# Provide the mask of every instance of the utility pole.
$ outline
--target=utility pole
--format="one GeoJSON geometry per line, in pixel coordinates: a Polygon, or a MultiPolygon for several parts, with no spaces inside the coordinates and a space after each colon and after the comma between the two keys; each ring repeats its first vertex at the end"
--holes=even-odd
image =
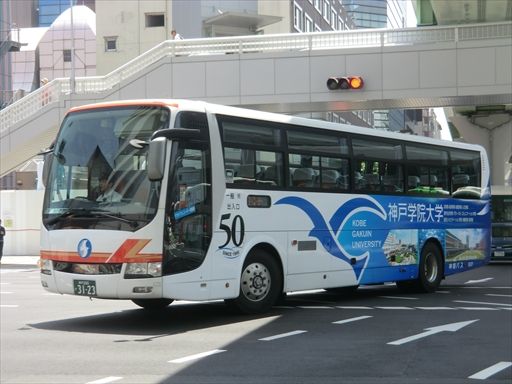
{"type": "Polygon", "coordinates": [[[75,55],[74,34],[73,9],[73,4],[74,0],[70,0],[70,4],[71,32],[71,65],[70,86],[70,93],[73,94],[75,93],[75,55]]]}

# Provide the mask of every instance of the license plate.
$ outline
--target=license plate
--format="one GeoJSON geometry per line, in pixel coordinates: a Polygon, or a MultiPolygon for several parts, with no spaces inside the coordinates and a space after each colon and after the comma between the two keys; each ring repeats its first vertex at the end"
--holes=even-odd
{"type": "Polygon", "coordinates": [[[503,257],[505,256],[505,252],[503,251],[494,251],[494,256],[497,257],[503,257]]]}
{"type": "Polygon", "coordinates": [[[95,281],[89,280],[74,280],[73,282],[75,295],[88,296],[97,296],[96,285],[95,281]]]}

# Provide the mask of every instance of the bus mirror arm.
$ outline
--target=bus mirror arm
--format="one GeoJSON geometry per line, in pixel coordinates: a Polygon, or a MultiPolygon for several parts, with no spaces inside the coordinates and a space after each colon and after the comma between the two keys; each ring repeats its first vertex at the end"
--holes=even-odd
{"type": "Polygon", "coordinates": [[[164,137],[169,140],[178,140],[197,139],[201,134],[200,130],[196,129],[180,128],[168,128],[164,129],[161,129],[152,134],[151,141],[160,137],[164,137]]]}

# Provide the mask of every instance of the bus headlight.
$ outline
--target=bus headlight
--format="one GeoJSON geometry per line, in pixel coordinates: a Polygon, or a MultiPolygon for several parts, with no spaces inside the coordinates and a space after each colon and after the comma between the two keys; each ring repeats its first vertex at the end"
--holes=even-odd
{"type": "Polygon", "coordinates": [[[47,259],[40,259],[39,263],[40,267],[40,271],[42,274],[51,275],[52,273],[52,261],[47,259]]]}
{"type": "Polygon", "coordinates": [[[125,274],[125,278],[143,278],[158,277],[162,275],[161,266],[161,262],[151,262],[147,263],[127,263],[126,268],[125,274]]]}

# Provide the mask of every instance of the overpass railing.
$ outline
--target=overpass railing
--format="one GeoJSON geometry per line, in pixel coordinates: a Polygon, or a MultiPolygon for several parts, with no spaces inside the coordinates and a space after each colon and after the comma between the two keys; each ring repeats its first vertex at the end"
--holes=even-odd
{"type": "MultiPolygon", "coordinates": [[[[296,51],[308,51],[334,49],[393,46],[443,42],[453,42],[501,38],[512,38],[512,22],[492,23],[398,29],[376,29],[264,35],[243,36],[165,41],[104,76],[80,77],[75,79],[75,94],[89,94],[107,91],[156,62],[165,57],[237,54],[296,51]]],[[[52,104],[69,97],[71,90],[69,78],[57,78],[0,111],[0,136],[4,135],[10,126],[30,117],[52,104]]]]}

